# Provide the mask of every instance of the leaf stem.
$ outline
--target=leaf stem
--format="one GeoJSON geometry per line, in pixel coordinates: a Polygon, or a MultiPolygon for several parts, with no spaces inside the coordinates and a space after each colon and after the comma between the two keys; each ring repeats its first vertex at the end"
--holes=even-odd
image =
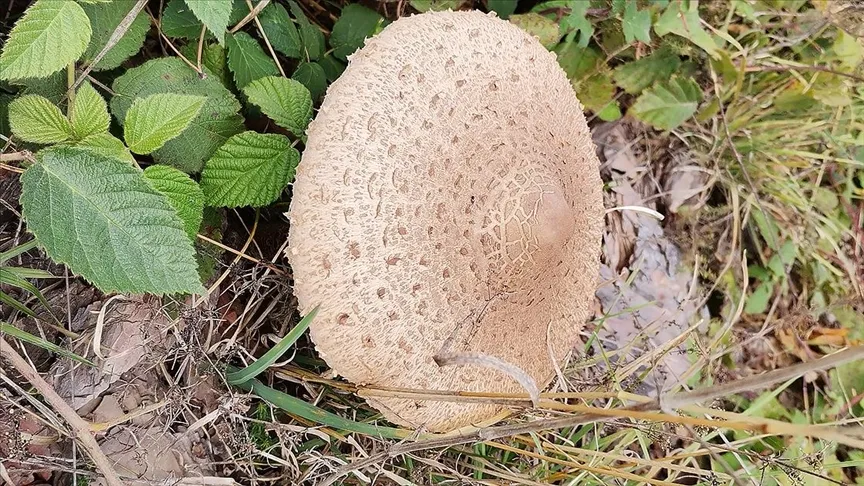
{"type": "Polygon", "coordinates": [[[73,114],[75,94],[75,62],[74,60],[67,65],[67,84],[68,88],[67,95],[68,102],[67,109],[67,116],[70,120],[73,114]]]}

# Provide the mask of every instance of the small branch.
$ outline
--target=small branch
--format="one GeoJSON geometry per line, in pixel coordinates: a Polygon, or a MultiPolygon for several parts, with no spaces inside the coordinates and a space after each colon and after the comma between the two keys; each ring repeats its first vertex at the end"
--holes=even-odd
{"type": "Polygon", "coordinates": [[[9,162],[20,161],[25,160],[31,162],[36,162],[31,152],[25,150],[6,154],[0,154],[0,162],[9,162]]]}
{"type": "Polygon", "coordinates": [[[260,4],[265,4],[269,2],[269,0],[262,0],[254,9],[250,0],[245,0],[250,10],[250,15],[255,13],[254,21],[260,34],[263,39],[268,50],[282,76],[283,77],[287,77],[285,72],[266,34],[260,21],[257,17],[256,9],[262,5],[260,4]]]}
{"type": "Polygon", "coordinates": [[[202,61],[203,49],[204,41],[206,34],[206,26],[202,24],[201,32],[199,36],[198,44],[197,49],[197,57],[196,61],[197,67],[199,72],[203,72],[202,61]]]}
{"type": "Polygon", "coordinates": [[[126,16],[120,23],[114,31],[105,45],[102,49],[89,64],[78,78],[69,89],[69,93],[72,93],[87,77],[95,65],[98,64],[111,48],[115,46],[126,33],[137,16],[146,5],[148,0],[138,0],[126,16]]]}
{"type": "Polygon", "coordinates": [[[71,61],[67,66],[67,85],[68,89],[67,94],[68,103],[67,106],[67,117],[71,120],[73,115],[75,95],[75,61],[71,61]]]}
{"type": "Polygon", "coordinates": [[[84,450],[88,452],[97,469],[104,477],[109,486],[120,486],[124,484],[103,452],[90,431],[90,426],[56,392],[4,339],[0,336],[0,358],[5,358],[44,398],[54,409],[70,426],[84,450]]]}
{"type": "Polygon", "coordinates": [[[250,3],[250,13],[245,16],[239,23],[229,30],[229,33],[233,34],[242,28],[247,24],[254,18],[257,18],[257,16],[270,2],[270,0],[261,0],[261,2],[253,8],[252,8],[250,3]]]}

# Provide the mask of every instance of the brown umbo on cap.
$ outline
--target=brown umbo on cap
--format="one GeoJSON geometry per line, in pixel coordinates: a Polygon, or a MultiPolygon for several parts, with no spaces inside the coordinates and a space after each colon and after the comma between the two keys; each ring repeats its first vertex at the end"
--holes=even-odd
{"type": "MultiPolygon", "coordinates": [[[[396,20],[352,56],[343,75],[331,86],[317,116],[308,129],[308,141],[293,184],[288,257],[294,273],[295,291],[302,314],[321,305],[310,331],[318,351],[335,372],[354,383],[415,389],[518,393],[525,390],[510,374],[478,365],[439,366],[434,358],[442,353],[484,354],[519,368],[541,385],[554,376],[554,364],[571,350],[588,315],[597,277],[603,213],[599,165],[580,103],[554,55],[521,29],[493,16],[474,11],[421,14],[396,20]]],[[[502,411],[499,405],[390,398],[368,399],[393,423],[443,432],[487,419],[502,411]]]]}

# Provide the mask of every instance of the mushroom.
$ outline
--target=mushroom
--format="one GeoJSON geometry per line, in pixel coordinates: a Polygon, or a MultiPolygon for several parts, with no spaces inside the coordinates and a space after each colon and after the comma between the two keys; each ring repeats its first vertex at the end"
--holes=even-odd
{"type": "MultiPolygon", "coordinates": [[[[336,373],[357,384],[424,390],[524,393],[523,381],[547,385],[576,342],[589,312],[598,272],[603,210],[599,165],[581,105],[555,57],[534,38],[510,23],[478,11],[418,14],[395,21],[353,55],[343,75],[333,84],[307,134],[308,141],[293,184],[287,256],[294,272],[294,289],[301,313],[321,305],[310,332],[319,354],[336,373]]],[[[502,405],[372,396],[366,399],[393,423],[445,432],[492,418],[502,411],[502,405]]]]}

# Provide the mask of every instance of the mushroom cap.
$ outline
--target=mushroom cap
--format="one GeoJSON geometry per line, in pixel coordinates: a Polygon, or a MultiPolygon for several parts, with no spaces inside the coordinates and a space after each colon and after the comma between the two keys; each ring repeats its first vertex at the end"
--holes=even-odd
{"type": "MultiPolygon", "coordinates": [[[[518,367],[542,386],[554,376],[555,364],[570,352],[589,313],[598,271],[603,212],[599,165],[580,102],[555,58],[537,40],[510,23],[477,11],[416,14],[393,22],[352,56],[345,72],[331,87],[307,134],[308,140],[293,186],[287,255],[293,270],[299,309],[304,314],[321,305],[310,331],[318,351],[335,372],[357,384],[428,390],[525,393],[518,381],[499,370],[470,364],[440,367],[433,358],[440,353],[484,353],[518,367]]],[[[488,419],[503,410],[500,405],[389,398],[366,399],[393,423],[435,431],[447,431],[488,419]]]]}

